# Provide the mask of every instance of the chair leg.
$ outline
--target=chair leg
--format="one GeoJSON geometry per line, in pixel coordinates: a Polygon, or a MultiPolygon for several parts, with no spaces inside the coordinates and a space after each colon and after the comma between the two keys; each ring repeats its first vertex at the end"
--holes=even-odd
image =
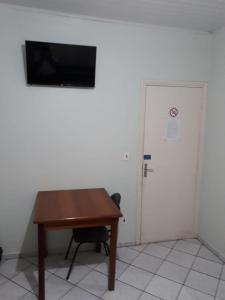
{"type": "Polygon", "coordinates": [[[110,254],[110,248],[107,242],[106,243],[105,242],[108,253],[108,257],[110,254]]]}
{"type": "Polygon", "coordinates": [[[109,256],[109,252],[108,245],[106,242],[103,242],[104,247],[106,255],[107,256],[109,256]]]}
{"type": "Polygon", "coordinates": [[[101,252],[101,243],[97,242],[96,245],[96,252],[99,253],[101,252]]]}
{"type": "Polygon", "coordinates": [[[73,240],[73,234],[72,236],[68,247],[65,257],[65,261],[67,259],[70,251],[73,240]]]}
{"type": "Polygon", "coordinates": [[[66,280],[68,280],[70,276],[74,262],[78,251],[80,246],[83,244],[81,243],[79,243],[78,246],[77,246],[72,259],[68,272],[66,278],[66,280]]]}

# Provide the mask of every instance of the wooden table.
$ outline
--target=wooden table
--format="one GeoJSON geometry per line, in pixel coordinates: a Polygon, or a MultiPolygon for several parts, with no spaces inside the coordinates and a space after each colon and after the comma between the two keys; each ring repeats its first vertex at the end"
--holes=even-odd
{"type": "Polygon", "coordinates": [[[46,231],[68,229],[86,227],[90,227],[110,225],[111,226],[110,249],[108,283],[108,290],[114,290],[115,282],[116,252],[117,241],[118,219],[123,216],[120,211],[113,202],[104,188],[99,188],[97,189],[63,190],[55,191],[40,191],[37,195],[34,222],[34,224],[38,224],[38,261],[39,283],[39,300],[45,300],[45,277],[44,273],[45,269],[46,243],[45,241],[46,231]]]}

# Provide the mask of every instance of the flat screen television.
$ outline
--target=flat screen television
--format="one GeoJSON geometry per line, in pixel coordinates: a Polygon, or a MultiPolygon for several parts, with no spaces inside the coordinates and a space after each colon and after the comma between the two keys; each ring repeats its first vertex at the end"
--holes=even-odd
{"type": "Polygon", "coordinates": [[[96,55],[96,46],[87,46],[52,43],[32,41],[25,41],[26,55],[27,83],[33,85],[56,86],[92,87],[95,87],[95,77],[96,55]]]}

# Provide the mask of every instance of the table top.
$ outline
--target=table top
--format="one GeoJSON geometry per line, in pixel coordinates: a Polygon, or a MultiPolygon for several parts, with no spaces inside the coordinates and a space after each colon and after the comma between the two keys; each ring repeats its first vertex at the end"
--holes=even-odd
{"type": "Polygon", "coordinates": [[[37,194],[35,211],[34,222],[36,224],[54,224],[56,222],[81,221],[92,221],[97,220],[112,219],[122,217],[121,213],[117,206],[115,205],[110,197],[104,188],[97,188],[95,189],[84,189],[68,190],[46,191],[41,191],[37,194]]]}

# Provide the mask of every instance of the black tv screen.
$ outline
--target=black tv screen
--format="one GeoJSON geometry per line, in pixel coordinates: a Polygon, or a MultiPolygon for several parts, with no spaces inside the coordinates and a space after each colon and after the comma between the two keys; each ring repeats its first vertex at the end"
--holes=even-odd
{"type": "Polygon", "coordinates": [[[95,87],[95,76],[96,54],[96,46],[86,46],[62,44],[31,41],[25,41],[26,53],[27,77],[27,83],[33,85],[58,86],[92,87],[95,87]]]}

